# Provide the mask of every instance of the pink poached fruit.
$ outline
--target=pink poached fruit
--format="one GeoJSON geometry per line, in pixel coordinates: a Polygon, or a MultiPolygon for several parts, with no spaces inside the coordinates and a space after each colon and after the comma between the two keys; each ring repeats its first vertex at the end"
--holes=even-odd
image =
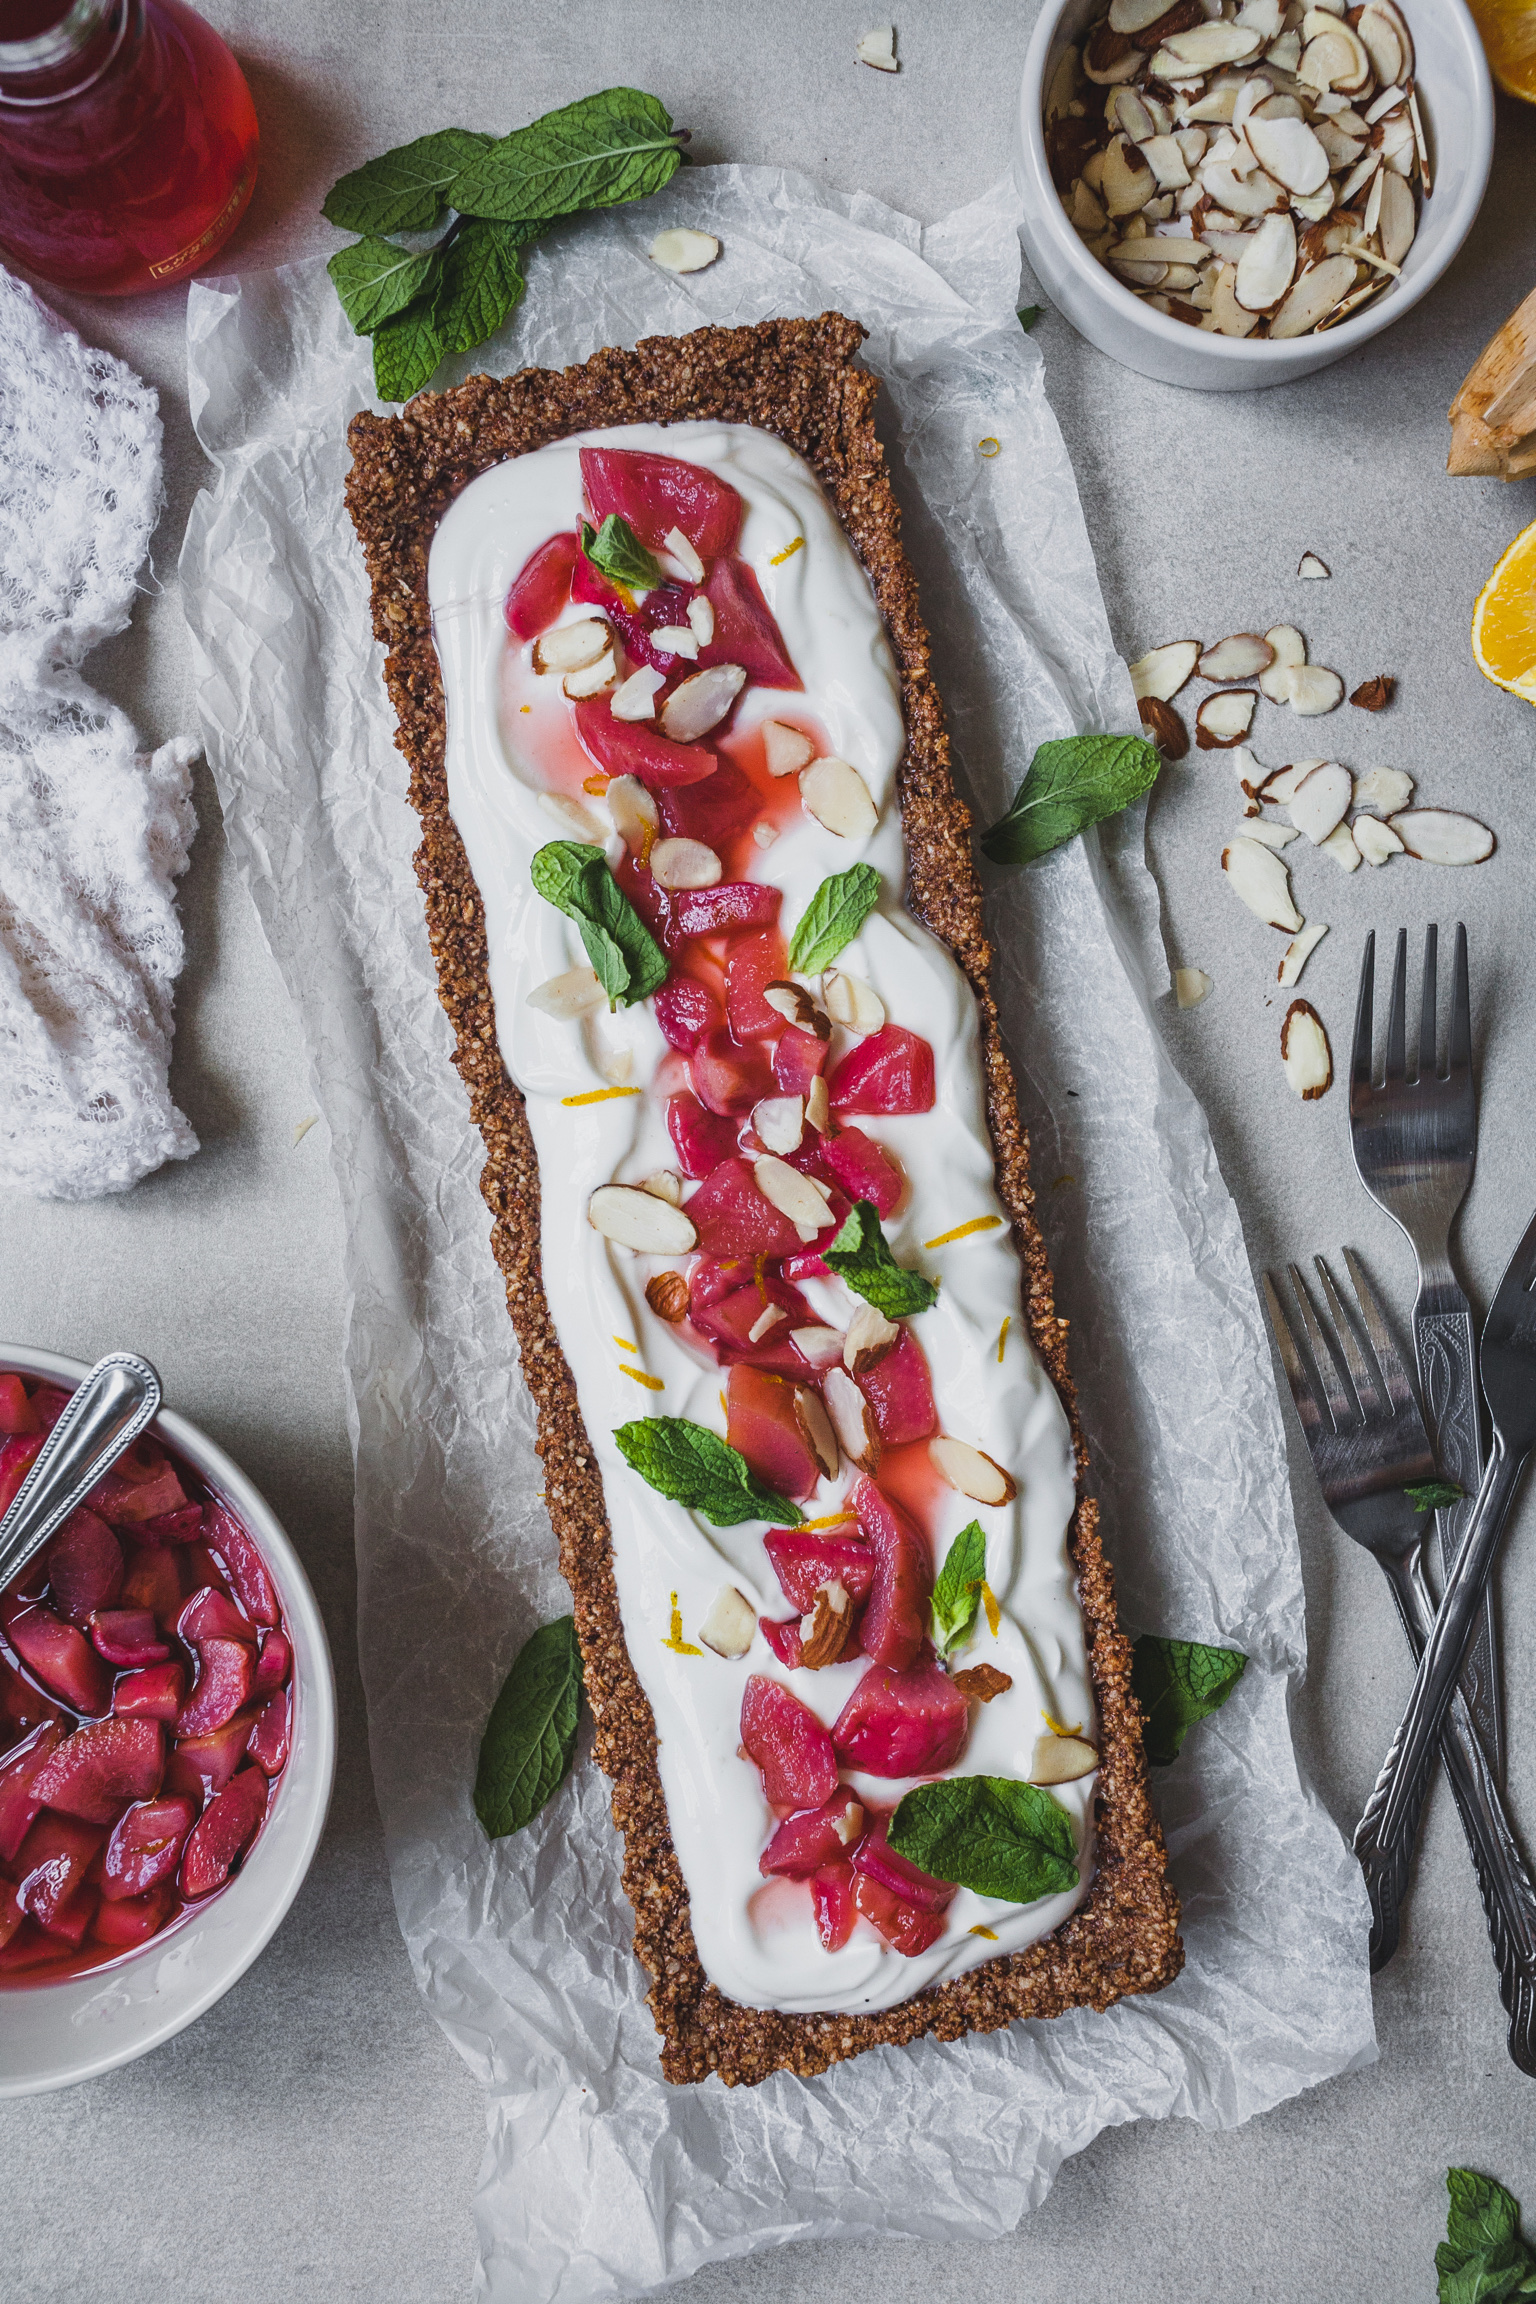
{"type": "MultiPolygon", "coordinates": [[[[293,1655],[270,1571],[246,1528],[152,1435],[135,1446],[0,1600],[0,1985],[23,1987],[93,1970],[148,1942],[225,1885],[257,1835],[289,1752],[293,1655]]],[[[0,1377],[0,1428],[7,1448],[40,1445],[68,1395],[9,1373],[0,1377]]]]}

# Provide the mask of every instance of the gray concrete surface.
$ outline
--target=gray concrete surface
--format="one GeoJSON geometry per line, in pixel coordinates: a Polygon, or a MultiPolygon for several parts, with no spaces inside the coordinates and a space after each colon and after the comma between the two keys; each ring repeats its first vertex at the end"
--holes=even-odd
{"type": "MultiPolygon", "coordinates": [[[[154,1356],[174,1401],[242,1459],[294,1532],[328,1617],[342,1686],[342,1763],[328,1837],[290,1920],[250,1975],[187,2036],[123,2072],[61,2096],[0,2107],[7,2204],[0,2298],[33,2304],[109,2295],[119,2304],[265,2304],[274,2295],[348,2304],[451,2304],[471,2279],[469,2200],[483,2135],[479,2096],[416,1996],[389,1902],[353,1654],[350,1476],[339,1368],[342,1292],[323,1123],[293,1149],[292,1127],[315,1107],[293,1016],[224,852],[212,784],[201,774],[173,1081],[205,1148],[124,1198],[81,1209],[11,1199],[0,1205],[0,1332],[85,1356],[130,1341],[154,1356]]],[[[1296,620],[1350,683],[1381,670],[1400,676],[1399,703],[1378,721],[1344,708],[1317,747],[1409,768],[1425,796],[1483,812],[1502,837],[1494,864],[1455,878],[1403,863],[1345,880],[1321,857],[1297,868],[1304,907],[1335,924],[1305,983],[1344,1053],[1362,930],[1465,916],[1472,931],[1485,1094],[1481,1168],[1461,1235],[1468,1282],[1484,1302],[1536,1195],[1529,1117],[1536,1074],[1527,807],[1536,717],[1475,672],[1465,638],[1473,597],[1501,549],[1536,512],[1536,488],[1444,479],[1445,406],[1480,345],[1536,275],[1536,114],[1501,102],[1495,181],[1474,236],[1439,291],[1362,355],[1287,391],[1214,400],[1149,385],[1102,359],[1049,314],[1040,325],[1052,395],[1073,453],[1115,632],[1128,654],[1165,639],[1296,620]],[[1333,566],[1329,585],[1296,585],[1290,571],[1309,548],[1333,566]]],[[[834,2304],[851,2282],[896,2304],[1200,2304],[1241,2294],[1271,2304],[1430,2298],[1448,2161],[1488,2167],[1536,2206],[1536,2092],[1508,2065],[1472,1881],[1447,1800],[1436,1790],[1402,1953],[1377,1988],[1381,2063],[1229,2134],[1173,2122],[1110,2131],[1065,2169],[1048,2203],[1007,2240],[982,2247],[800,2247],[696,2278],[693,2295],[834,2304]]],[[[694,132],[697,157],[789,162],[933,219],[1002,172],[1032,7],[924,0],[900,15],[901,75],[879,77],[852,62],[863,0],[719,0],[683,11],[652,0],[410,5],[408,0],[213,0],[254,88],[265,148],[256,203],[224,263],[253,268],[335,245],[317,210],[331,178],[371,153],[449,120],[496,129],[620,79],[655,89],[694,132]]],[[[1218,848],[1235,823],[1231,771],[1219,754],[1193,756],[1163,777],[1149,825],[1173,954],[1215,977],[1212,999],[1168,1024],[1173,1049],[1204,1100],[1257,1263],[1355,1242],[1405,1312],[1407,1256],[1345,1170],[1342,1096],[1300,1109],[1279,1077],[1273,939],[1217,881],[1218,848]]],[[[1312,1663],[1294,1723],[1304,1760],[1341,1824],[1358,1812],[1408,1679],[1377,1572],[1336,1537],[1297,1467],[1312,1663]]],[[[88,668],[157,741],[191,724],[174,555],[203,467],[186,419],[182,290],[116,305],[65,304],[66,315],[161,388],[169,501],[136,625],[88,668]]],[[[1514,1806],[1536,1834],[1536,1505],[1524,1506],[1503,1568],[1514,1806]]],[[[1267,706],[1255,742],[1270,763],[1313,748],[1267,706]]]]}

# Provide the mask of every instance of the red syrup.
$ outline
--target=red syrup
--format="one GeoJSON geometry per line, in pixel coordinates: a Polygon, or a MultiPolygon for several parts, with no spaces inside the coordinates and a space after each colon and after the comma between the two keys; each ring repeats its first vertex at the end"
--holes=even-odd
{"type": "MultiPolygon", "coordinates": [[[[250,1854],[290,1748],[293,1650],[270,1574],[247,1530],[184,1461],[151,1436],[137,1443],[0,1599],[0,1988],[49,1983],[104,1967],[163,1934],[217,1892],[250,1854]]],[[[51,1384],[0,1378],[0,1497],[7,1501],[68,1397],[51,1384]]]]}
{"type": "Polygon", "coordinates": [[[250,201],[257,172],[258,128],[250,93],[236,60],[217,32],[178,0],[0,0],[0,254],[59,287],[94,294],[127,296],[178,281],[205,266],[228,241],[250,201]]]}

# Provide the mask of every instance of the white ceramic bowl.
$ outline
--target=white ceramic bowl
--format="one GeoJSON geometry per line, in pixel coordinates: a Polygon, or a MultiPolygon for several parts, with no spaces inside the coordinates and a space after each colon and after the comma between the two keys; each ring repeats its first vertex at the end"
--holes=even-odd
{"type": "Polygon", "coordinates": [[[1022,236],[1032,266],[1050,300],[1092,344],[1122,364],[1156,380],[1201,390],[1250,390],[1294,381],[1329,365],[1389,327],[1421,299],[1449,266],[1470,230],[1486,188],[1493,146],[1493,96],[1489,69],[1475,25],[1462,0],[1401,0],[1416,49],[1416,84],[1434,166],[1434,187],[1401,277],[1356,316],[1323,333],[1278,341],[1227,338],[1201,331],[1156,312],[1139,300],[1090,253],[1065,216],[1046,161],[1043,100],[1060,54],[1103,14],[1106,0],[1046,0],[1026,54],[1015,165],[1023,206],[1022,236]]]}
{"type": "MultiPolygon", "coordinates": [[[[0,1992],[0,2098],[46,2091],[100,2074],[147,2052],[190,2025],[249,1969],[279,1927],[305,1877],[323,1831],[335,1773],[336,1715],[334,1675],[325,1631],[308,1579],[283,1529],[259,1492],[224,1452],[184,1418],[163,1409],[154,1427],[228,1504],[254,1538],[272,1576],[294,1645],[292,1747],[257,1839],[236,1877],[201,1909],[111,1965],[61,1982],[10,1986],[0,1992]]],[[[72,1388],[89,1372],[80,1362],[26,1347],[0,1345],[0,1368],[72,1388]]]]}

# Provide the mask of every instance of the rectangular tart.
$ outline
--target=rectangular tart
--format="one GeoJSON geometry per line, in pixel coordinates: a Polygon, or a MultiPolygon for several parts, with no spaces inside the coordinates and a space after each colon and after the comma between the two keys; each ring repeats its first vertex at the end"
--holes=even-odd
{"type": "MultiPolygon", "coordinates": [[[[954,790],[941,702],[873,411],[878,385],[855,361],[863,331],[841,314],[644,341],[632,351],[607,350],[562,373],[533,370],[418,397],[399,418],[355,417],[347,500],[371,576],[374,630],[389,652],[385,671],[424,836],[416,858],[442,1001],[456,1035],[455,1061],[488,1152],[482,1182],[524,1372],[536,1400],[547,1500],[574,1606],[599,1762],[612,1780],[612,1811],[625,1839],[625,1879],[668,2080],[754,2083],[781,2068],[809,2076],[872,2045],[987,2029],[1162,1988],[1182,1967],[1177,1905],[1148,1791],[1138,1708],[1093,1501],[1081,1493],[1085,1457],[1045,1248],[1032,1214],[1027,1145],[988,979],[990,957],[966,809],[954,790]],[[680,427],[678,454],[708,426],[772,435],[807,466],[868,578],[900,714],[895,781],[907,870],[906,911],[949,951],[975,997],[974,1041],[997,1199],[1011,1227],[1023,1324],[1064,1410],[1065,1576],[1074,1579],[1097,1761],[1081,1826],[1086,1881],[1059,1925],[992,1958],[978,1941],[937,1980],[891,1984],[840,2005],[783,2005],[767,1987],[731,1998],[708,1975],[698,1947],[724,1941],[691,1902],[659,1756],[655,1666],[632,1652],[640,1627],[633,1598],[621,1612],[610,1505],[597,1457],[614,1464],[606,1432],[594,1447],[551,1310],[541,1245],[541,1187],[528,1106],[503,1061],[491,981],[507,921],[492,919],[450,803],[447,705],[429,594],[429,560],[445,517],[477,480],[530,453],[594,433],[654,446],[659,426],[680,427]]],[[[695,1830],[692,1877],[702,1879],[695,1830]]],[[[970,1939],[1003,1934],[977,1924],[970,1939]]]]}

